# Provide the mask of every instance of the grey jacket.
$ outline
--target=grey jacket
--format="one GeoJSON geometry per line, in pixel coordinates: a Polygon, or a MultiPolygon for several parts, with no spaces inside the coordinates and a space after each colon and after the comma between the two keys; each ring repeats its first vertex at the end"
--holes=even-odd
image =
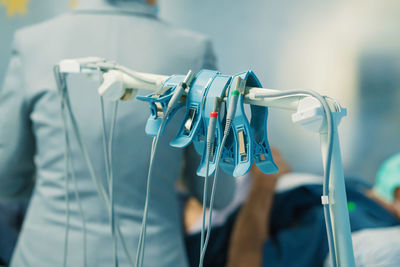
{"type": "MultiPolygon", "coordinates": [[[[137,2],[126,2],[114,6],[100,0],[92,0],[80,9],[34,26],[16,32],[12,55],[5,81],[0,93],[0,199],[17,201],[29,197],[33,185],[33,193],[21,234],[12,261],[12,266],[61,266],[64,253],[65,215],[66,208],[65,199],[66,182],[64,172],[64,143],[63,126],[60,113],[60,101],[52,71],[53,65],[62,59],[89,56],[98,56],[114,60],[137,71],[161,74],[185,74],[188,69],[215,68],[215,61],[210,40],[201,35],[175,28],[159,20],[154,13],[153,8],[137,2]]],[[[161,140],[156,159],[151,196],[144,266],[187,266],[179,205],[175,190],[176,179],[182,175],[182,162],[186,165],[185,179],[192,194],[200,198],[202,190],[202,179],[195,176],[194,172],[198,159],[191,150],[184,151],[170,147],[167,142],[174,137],[179,120],[174,120],[169,127],[161,140]]],[[[148,105],[136,101],[120,103],[114,144],[115,210],[119,217],[121,230],[131,253],[135,257],[143,209],[151,138],[145,135],[144,129],[148,114],[148,105]]],[[[88,266],[112,266],[112,251],[109,221],[105,207],[97,194],[75,139],[71,135],[73,163],[87,226],[87,248],[88,266]]],[[[96,89],[98,85],[83,75],[74,75],[68,80],[73,108],[97,175],[105,180],[105,174],[99,99],[96,89]]],[[[68,266],[83,266],[82,224],[74,192],[74,185],[71,181],[68,192],[70,202],[70,224],[68,252],[68,266]]],[[[223,175],[219,183],[226,183],[217,196],[217,207],[227,205],[233,194],[232,179],[223,175]]],[[[120,266],[128,266],[126,257],[119,245],[120,266]]],[[[111,104],[106,102],[107,123],[111,122],[111,104]]]]}

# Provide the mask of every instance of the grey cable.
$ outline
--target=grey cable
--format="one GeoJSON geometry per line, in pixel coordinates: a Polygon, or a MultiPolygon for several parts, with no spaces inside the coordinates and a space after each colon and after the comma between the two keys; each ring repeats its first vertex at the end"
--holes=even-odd
{"type": "Polygon", "coordinates": [[[117,241],[115,233],[115,223],[114,200],[114,186],[112,156],[113,140],[118,108],[118,101],[114,101],[114,107],[112,117],[110,132],[110,136],[108,140],[108,148],[107,145],[107,137],[105,115],[105,111],[103,97],[100,95],[101,112],[103,132],[103,143],[105,159],[106,173],[108,182],[108,186],[110,201],[111,216],[110,217],[110,223],[112,239],[113,254],[114,266],[119,266],[118,259],[118,250],[117,241]]]}
{"type": "MultiPolygon", "coordinates": [[[[87,150],[85,146],[81,137],[77,123],[70,104],[69,98],[70,97],[66,96],[67,105],[67,109],[71,120],[75,136],[77,138],[79,146],[83,155],[84,159],[86,163],[91,177],[96,186],[96,188],[101,198],[105,203],[108,214],[111,217],[110,203],[104,187],[100,182],[95,174],[94,169],[92,164],[87,150]]],[[[123,248],[127,258],[131,266],[134,266],[132,258],[128,250],[127,251],[126,243],[123,237],[119,227],[119,221],[117,216],[115,222],[116,233],[119,240],[123,248]]]]}
{"type": "Polygon", "coordinates": [[[72,178],[74,185],[75,197],[77,201],[80,215],[81,217],[82,222],[82,226],[83,250],[83,259],[84,263],[83,266],[87,266],[87,236],[86,219],[84,214],[81,199],[80,201],[78,186],[76,176],[74,171],[74,167],[72,158],[71,157],[70,164],[72,178]]]}
{"type": "MultiPolygon", "coordinates": [[[[212,187],[210,203],[209,221],[207,231],[206,239],[202,248],[200,256],[199,267],[202,267],[211,232],[212,216],[215,197],[215,192],[218,180],[219,164],[221,157],[222,150],[224,149],[225,145],[227,139],[236,113],[238,100],[239,100],[240,91],[238,89],[240,85],[241,78],[239,76],[236,81],[235,86],[231,93],[229,105],[226,114],[226,119],[225,126],[222,139],[221,144],[218,150],[216,158],[216,164],[213,183],[212,187]]],[[[207,137],[207,140],[212,140],[207,137]]]]}
{"type": "Polygon", "coordinates": [[[70,219],[69,208],[70,210],[69,201],[69,161],[67,145],[67,139],[68,141],[67,132],[67,128],[64,110],[64,104],[62,101],[61,106],[61,111],[64,123],[64,127],[65,129],[64,134],[65,144],[64,159],[65,167],[64,165],[65,187],[65,193],[66,215],[66,222],[65,231],[64,244],[63,265],[65,267],[67,266],[68,250],[69,231],[70,225],[70,219]]]}
{"type": "MultiPolygon", "coordinates": [[[[334,124],[332,113],[325,99],[319,94],[313,91],[297,90],[288,90],[283,92],[274,94],[265,94],[259,93],[255,94],[255,98],[279,97],[283,97],[297,95],[306,95],[311,96],[318,100],[321,104],[324,110],[326,117],[327,121],[328,135],[328,149],[326,152],[326,159],[324,162],[325,168],[324,172],[323,191],[324,196],[329,196],[329,189],[330,173],[332,157],[333,147],[333,134],[334,124]]],[[[337,257],[334,242],[333,230],[331,221],[331,217],[329,207],[331,206],[331,202],[329,202],[329,206],[327,205],[323,205],[325,221],[327,232],[329,249],[331,253],[332,266],[337,266],[337,257]]]]}
{"type": "Polygon", "coordinates": [[[208,188],[209,170],[210,158],[212,150],[215,144],[215,132],[217,125],[218,117],[218,113],[220,110],[220,102],[218,97],[215,97],[214,102],[213,111],[210,115],[209,123],[207,131],[206,142],[206,173],[204,182],[203,195],[203,206],[202,221],[201,236],[200,251],[200,255],[202,254],[204,243],[205,220],[207,200],[208,194],[208,188]]]}
{"type": "MultiPolygon", "coordinates": [[[[312,91],[293,90],[289,91],[286,91],[282,93],[272,94],[262,95],[264,94],[256,94],[255,97],[282,97],[296,95],[309,95],[315,98],[320,102],[324,109],[326,115],[328,128],[328,147],[325,164],[325,168],[323,188],[323,194],[328,196],[329,190],[328,186],[330,174],[331,162],[333,147],[333,120],[331,111],[325,99],[317,93],[312,91]]],[[[226,141],[227,136],[226,131],[231,130],[225,128],[224,135],[221,146],[218,152],[216,167],[210,202],[210,209],[209,222],[207,234],[206,238],[200,259],[199,267],[202,267],[209,239],[211,226],[212,216],[212,210],[214,199],[216,183],[217,183],[217,176],[219,168],[218,167],[220,159],[221,158],[220,153],[226,141]]],[[[324,205],[325,220],[327,227],[328,242],[331,253],[331,259],[334,267],[336,265],[336,252],[334,248],[333,237],[333,231],[330,219],[329,207],[326,205],[324,205]]]]}
{"type": "Polygon", "coordinates": [[[142,220],[142,224],[139,238],[137,254],[136,259],[136,267],[141,267],[143,264],[144,254],[145,250],[146,232],[148,212],[150,194],[151,192],[151,186],[153,167],[154,159],[158,145],[159,138],[162,130],[167,120],[166,121],[167,115],[163,119],[158,131],[157,136],[153,138],[149,167],[146,189],[146,194],[144,212],[142,220]]]}
{"type": "Polygon", "coordinates": [[[66,266],[67,262],[68,246],[69,220],[69,186],[67,181],[69,180],[69,171],[70,169],[74,185],[74,189],[75,197],[77,201],[80,215],[81,216],[82,224],[83,251],[83,266],[87,266],[87,244],[86,237],[87,233],[86,228],[86,221],[83,210],[81,201],[79,196],[77,182],[74,170],[73,162],[71,156],[71,149],[69,140],[68,129],[68,125],[65,112],[65,107],[63,101],[61,104],[61,114],[64,126],[65,148],[65,159],[66,167],[65,165],[66,193],[66,211],[68,214],[66,222],[66,228],[64,248],[63,266],[66,266]]]}
{"type": "Polygon", "coordinates": [[[113,138],[115,129],[118,107],[118,101],[114,101],[114,106],[111,125],[109,144],[108,150],[109,170],[109,179],[110,177],[109,184],[109,192],[111,208],[111,230],[113,243],[113,247],[114,267],[118,267],[118,249],[117,240],[115,234],[115,221],[114,200],[115,202],[114,195],[114,180],[113,167],[112,158],[113,138]]]}
{"type": "MultiPolygon", "coordinates": [[[[111,212],[109,202],[109,200],[104,188],[97,178],[87,150],[82,140],[78,126],[72,110],[68,94],[67,93],[67,87],[65,78],[65,74],[61,74],[59,71],[59,67],[55,65],[54,71],[58,89],[65,102],[67,108],[68,114],[71,120],[73,132],[78,142],[79,147],[83,156],[89,171],[91,177],[96,187],[96,189],[100,197],[104,201],[109,217],[111,212]]],[[[120,230],[118,216],[115,219],[115,228],[117,236],[123,248],[125,254],[131,266],[134,267],[133,261],[131,256],[126,246],[126,243],[120,230]]]]}
{"type": "Polygon", "coordinates": [[[203,266],[204,259],[206,251],[209,241],[211,229],[213,208],[215,197],[215,190],[217,185],[217,181],[219,169],[219,163],[221,158],[221,154],[226,142],[228,135],[229,134],[224,134],[216,159],[216,168],[215,170],[213,184],[211,192],[210,206],[209,211],[209,220],[208,224],[206,237],[202,250],[199,263],[199,267],[203,266]]]}
{"type": "Polygon", "coordinates": [[[80,67],[84,67],[94,69],[99,69],[103,71],[116,70],[120,71],[124,73],[133,78],[145,83],[156,85],[157,83],[156,81],[143,76],[136,72],[126,67],[115,62],[106,61],[108,62],[92,63],[84,64],[80,67]]]}
{"type": "MultiPolygon", "coordinates": [[[[136,253],[136,267],[140,265],[143,259],[141,259],[142,255],[143,244],[143,240],[145,237],[145,233],[144,229],[143,222],[145,215],[145,211],[144,209],[142,219],[142,223],[140,229],[139,237],[138,246],[136,253]]],[[[153,153],[154,153],[154,146],[156,139],[154,136],[152,143],[151,144],[150,158],[151,158],[153,153]]],[[[147,193],[148,192],[147,189],[149,184],[147,179],[146,191],[146,195],[145,204],[148,200],[149,196],[147,193]]]]}
{"type": "Polygon", "coordinates": [[[158,145],[159,138],[167,121],[169,116],[178,103],[182,94],[186,88],[190,88],[191,80],[192,82],[194,75],[190,69],[182,82],[176,87],[174,92],[169,102],[160,126],[157,133],[156,137],[153,139],[150,158],[149,168],[147,180],[145,204],[144,211],[139,239],[138,243],[138,247],[136,259],[136,267],[141,267],[143,264],[144,254],[145,250],[146,234],[147,221],[149,201],[151,189],[151,182],[153,169],[153,165],[154,159],[158,145]]]}
{"type": "Polygon", "coordinates": [[[110,169],[109,165],[110,165],[108,156],[108,152],[107,139],[108,141],[106,128],[105,109],[103,96],[100,96],[100,100],[101,116],[103,132],[103,145],[104,155],[105,165],[107,180],[107,186],[109,185],[110,179],[109,175],[110,173],[110,169]]]}
{"type": "Polygon", "coordinates": [[[206,211],[208,192],[209,168],[210,162],[210,158],[215,142],[215,133],[218,117],[218,112],[220,108],[218,100],[216,99],[212,113],[210,113],[210,117],[207,131],[206,142],[206,173],[204,181],[203,198],[203,203],[202,224],[201,233],[200,256],[203,251],[204,241],[205,221],[206,211]]]}
{"type": "Polygon", "coordinates": [[[202,254],[204,242],[205,226],[206,212],[208,188],[209,168],[209,155],[210,153],[209,148],[207,145],[206,154],[206,174],[204,179],[203,198],[203,206],[202,221],[201,236],[200,255],[202,254]]]}
{"type": "Polygon", "coordinates": [[[156,81],[148,79],[149,78],[144,77],[136,72],[128,68],[121,65],[118,65],[114,68],[118,70],[119,70],[132,77],[140,81],[150,84],[156,84],[156,81]]]}

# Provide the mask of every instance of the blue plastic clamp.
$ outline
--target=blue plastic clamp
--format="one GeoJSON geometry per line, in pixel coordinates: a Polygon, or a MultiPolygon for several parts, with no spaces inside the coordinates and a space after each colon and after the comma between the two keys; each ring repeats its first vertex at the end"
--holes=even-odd
{"type": "MultiPolygon", "coordinates": [[[[226,75],[218,74],[214,79],[208,90],[204,103],[204,108],[202,113],[202,117],[203,129],[208,129],[210,118],[210,112],[214,111],[215,98],[223,98],[230,83],[231,77],[226,75]]],[[[208,176],[212,175],[215,170],[216,166],[216,160],[217,152],[220,147],[223,135],[223,126],[221,122],[221,112],[219,114],[216,125],[216,130],[215,139],[212,156],[210,160],[209,167],[209,171],[208,176]]],[[[197,170],[197,175],[205,177],[206,173],[206,158],[207,144],[204,142],[201,162],[199,167],[197,170]]]]}
{"type": "MultiPolygon", "coordinates": [[[[252,132],[254,149],[254,161],[257,166],[262,172],[268,174],[275,173],[279,170],[273,160],[268,140],[267,134],[267,130],[268,108],[261,106],[251,105],[251,117],[250,124],[252,132]]],[[[249,87],[262,87],[262,86],[255,74],[251,71],[248,71],[246,75],[246,86],[249,87]]]]}
{"type": "MultiPolygon", "coordinates": [[[[240,77],[245,81],[240,88],[241,92],[237,106],[235,117],[232,124],[232,128],[222,153],[221,168],[226,172],[236,177],[246,174],[250,169],[254,161],[261,171],[268,174],[277,172],[278,169],[274,163],[268,141],[266,126],[267,128],[268,108],[259,106],[251,105],[251,121],[249,122],[244,110],[243,95],[244,91],[247,86],[258,87],[262,87],[258,79],[252,71],[249,71],[233,76],[229,92],[227,96],[230,96],[230,92],[235,89],[233,86],[236,82],[236,77],[240,77]]],[[[227,106],[229,106],[229,97],[227,97],[227,106]]]]}
{"type": "Polygon", "coordinates": [[[226,105],[228,110],[230,103],[230,95],[233,90],[237,89],[240,93],[237,105],[235,116],[233,120],[230,133],[222,153],[221,168],[226,172],[236,177],[245,175],[251,168],[253,161],[253,155],[254,151],[252,142],[250,125],[245,113],[243,100],[244,98],[245,83],[246,73],[233,76],[227,96],[226,105]],[[235,88],[238,77],[242,78],[244,80],[239,84],[239,88],[235,88]]]}
{"type": "Polygon", "coordinates": [[[170,142],[170,146],[181,148],[188,146],[192,142],[194,142],[194,146],[196,150],[199,154],[203,153],[203,149],[205,142],[204,137],[205,135],[203,125],[204,124],[200,123],[203,115],[202,110],[203,102],[209,86],[218,73],[219,72],[208,70],[201,70],[197,75],[195,79],[192,83],[191,87],[187,95],[186,102],[186,112],[184,118],[176,137],[170,142]]]}
{"type": "MultiPolygon", "coordinates": [[[[150,115],[147,121],[145,129],[146,134],[150,136],[156,136],[161,125],[162,120],[166,112],[168,103],[172,96],[176,87],[184,80],[185,76],[183,75],[173,75],[166,80],[159,91],[145,96],[137,96],[136,99],[142,101],[149,102],[150,106],[150,115]]],[[[179,109],[185,105],[183,103],[179,103],[171,112],[165,122],[163,129],[161,129],[161,134],[163,133],[168,122],[179,109]]]]}

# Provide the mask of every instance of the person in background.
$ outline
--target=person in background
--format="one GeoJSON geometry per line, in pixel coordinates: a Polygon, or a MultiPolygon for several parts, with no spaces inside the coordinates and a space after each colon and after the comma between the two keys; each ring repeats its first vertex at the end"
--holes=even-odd
{"type": "MultiPolygon", "coordinates": [[[[254,165],[249,175],[238,180],[237,191],[234,202],[225,209],[213,213],[213,224],[209,246],[203,266],[226,266],[231,267],[254,266],[305,266],[330,266],[327,237],[322,206],[320,200],[322,192],[322,177],[304,173],[294,173],[277,150],[272,149],[273,157],[279,169],[279,173],[267,175],[263,173],[254,165]]],[[[346,178],[347,196],[356,266],[373,266],[396,267],[400,261],[400,239],[396,238],[400,235],[400,214],[397,207],[396,192],[400,180],[399,163],[397,156],[382,165],[375,188],[358,179],[346,178]],[[374,192],[379,190],[389,193],[386,201],[374,192]],[[391,175],[390,179],[385,175],[391,175]]],[[[201,208],[193,198],[187,202],[185,213],[186,244],[191,266],[197,266],[199,258],[199,236],[201,208]]]]}
{"type": "Polygon", "coordinates": [[[375,184],[372,190],[367,191],[370,197],[375,199],[393,213],[400,217],[400,153],[394,155],[385,161],[381,166],[378,171],[375,184]]]}
{"type": "MultiPolygon", "coordinates": [[[[76,177],[76,187],[81,203],[84,216],[80,215],[78,203],[72,180],[66,193],[64,126],[62,122],[60,105],[61,101],[53,75],[53,66],[63,59],[93,56],[114,60],[121,64],[137,71],[167,75],[184,74],[190,69],[196,72],[203,68],[216,69],[216,62],[211,42],[206,36],[174,27],[157,19],[157,0],[82,0],[75,11],[64,14],[48,21],[19,30],[15,34],[11,58],[0,95],[0,199],[9,203],[29,199],[32,194],[20,235],[10,265],[17,267],[26,266],[109,266],[113,266],[112,240],[107,210],[97,193],[79,149],[77,142],[70,130],[72,164],[76,177]],[[70,201],[69,214],[70,233],[66,236],[66,194],[70,201]],[[86,236],[83,235],[83,220],[86,224],[86,236]]],[[[187,266],[179,204],[175,189],[175,182],[182,174],[192,195],[201,200],[203,186],[202,181],[192,171],[199,159],[192,149],[182,150],[171,148],[168,143],[175,135],[179,122],[177,118],[170,123],[160,141],[154,169],[147,232],[147,240],[143,266],[187,266]]],[[[136,102],[124,102],[119,104],[114,144],[115,212],[128,249],[135,260],[145,197],[147,173],[152,140],[144,132],[148,114],[148,104],[136,102]]],[[[94,170],[104,183],[106,179],[99,98],[96,86],[85,77],[71,75],[68,80],[72,105],[79,126],[94,166],[94,170]]],[[[225,207],[233,195],[234,185],[227,176],[223,190],[217,194],[216,207],[225,207]]],[[[1,227],[2,250],[11,250],[16,234],[7,240],[3,239],[5,230],[1,227]]],[[[119,266],[128,266],[128,260],[118,242],[119,266]]],[[[112,105],[105,101],[106,121],[110,121],[112,105]]],[[[9,260],[10,251],[4,261],[9,260]]]]}
{"type": "Polygon", "coordinates": [[[0,266],[6,265],[9,261],[12,255],[13,250],[17,240],[19,232],[21,228],[25,212],[26,211],[27,201],[6,201],[2,200],[4,201],[0,201],[0,258],[0,266]]]}

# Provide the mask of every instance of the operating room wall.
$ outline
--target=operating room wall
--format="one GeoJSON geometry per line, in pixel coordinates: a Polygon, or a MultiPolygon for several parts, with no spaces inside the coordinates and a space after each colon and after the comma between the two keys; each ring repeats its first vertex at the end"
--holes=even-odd
{"type": "MultiPolygon", "coordinates": [[[[346,176],[357,176],[373,182],[377,171],[382,161],[391,155],[400,152],[400,43],[400,2],[395,0],[373,1],[331,1],[309,0],[276,1],[254,0],[250,1],[208,0],[198,1],[176,0],[164,0],[161,11],[165,19],[176,25],[206,33],[212,37],[219,60],[219,67],[222,72],[231,73],[252,69],[260,78],[264,87],[282,89],[311,89],[336,98],[347,110],[348,116],[340,123],[339,134],[341,139],[343,160],[346,176]]],[[[318,134],[305,131],[301,126],[292,124],[289,112],[272,110],[269,123],[270,144],[280,149],[296,171],[322,172],[318,134]]]]}
{"type": "MultiPolygon", "coordinates": [[[[264,87],[280,89],[312,89],[336,98],[348,109],[348,116],[344,118],[339,128],[345,174],[360,176],[372,182],[381,162],[390,155],[400,151],[400,114],[398,106],[400,102],[400,63],[400,27],[400,2],[396,0],[370,1],[332,1],[310,0],[273,1],[259,0],[242,1],[222,0],[160,0],[160,15],[162,19],[174,25],[204,33],[212,38],[218,59],[220,71],[230,74],[251,69],[258,75],[264,87]]],[[[291,124],[290,113],[286,111],[271,110],[269,124],[270,144],[282,150],[284,157],[288,159],[294,170],[321,173],[322,169],[318,133],[307,132],[301,126],[291,124]]],[[[8,61],[13,31],[20,27],[43,20],[70,9],[73,1],[29,0],[27,15],[7,17],[4,6],[0,6],[0,82],[3,78],[8,61]]]]}

